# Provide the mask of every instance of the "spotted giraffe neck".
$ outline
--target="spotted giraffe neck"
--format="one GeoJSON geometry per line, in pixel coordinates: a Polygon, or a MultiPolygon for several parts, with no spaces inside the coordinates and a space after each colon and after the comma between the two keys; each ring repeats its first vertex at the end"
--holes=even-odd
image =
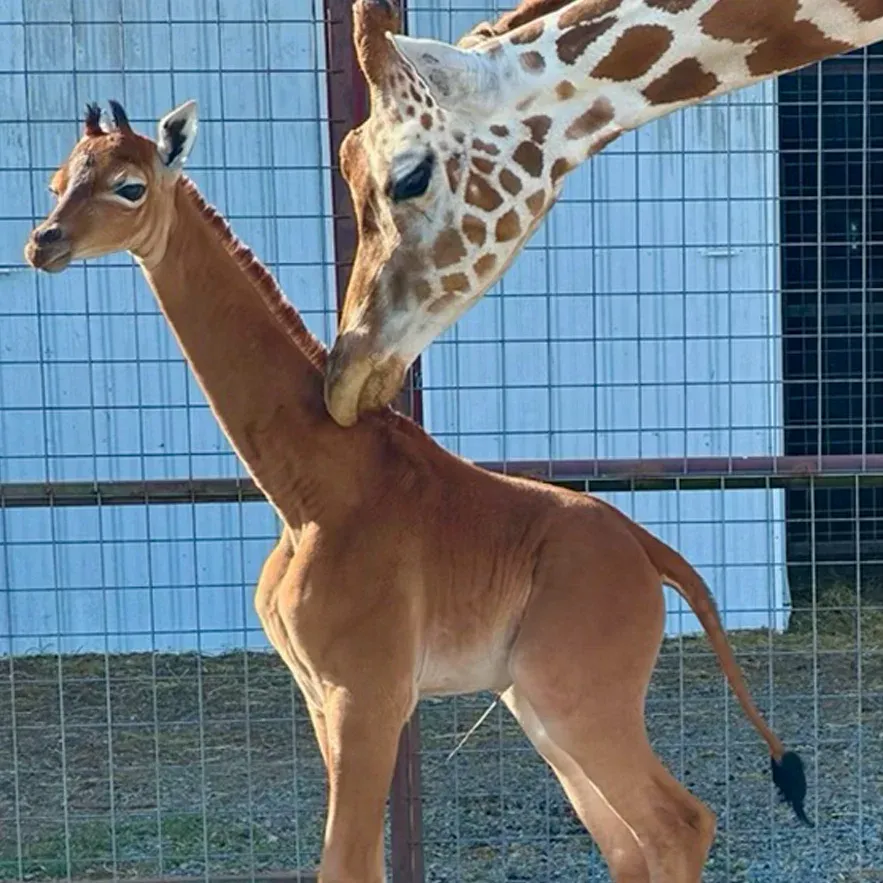
{"type": "Polygon", "coordinates": [[[575,0],[567,5],[552,0],[525,0],[525,11],[535,8],[541,15],[526,21],[511,12],[498,23],[504,33],[491,32],[473,48],[502,71],[512,85],[505,88],[516,115],[541,115],[568,122],[562,131],[546,139],[550,150],[561,149],[560,163],[570,166],[595,153],[622,132],[635,129],[684,106],[695,104],[821,60],[883,39],[883,5],[872,0],[802,0],[720,0],[575,0]]]}

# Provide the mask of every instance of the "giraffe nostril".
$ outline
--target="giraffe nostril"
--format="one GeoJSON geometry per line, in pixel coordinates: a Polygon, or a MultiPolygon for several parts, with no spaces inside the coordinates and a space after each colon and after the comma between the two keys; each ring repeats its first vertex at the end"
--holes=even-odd
{"type": "Polygon", "coordinates": [[[48,245],[57,242],[63,238],[63,230],[57,225],[53,225],[34,232],[34,241],[41,246],[48,245]]]}

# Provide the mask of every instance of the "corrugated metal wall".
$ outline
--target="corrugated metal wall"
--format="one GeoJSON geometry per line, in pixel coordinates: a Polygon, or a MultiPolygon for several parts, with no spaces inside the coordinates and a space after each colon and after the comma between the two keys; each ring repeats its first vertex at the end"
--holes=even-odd
{"type": "MultiPolygon", "coordinates": [[[[294,297],[312,330],[328,341],[335,325],[322,2],[182,0],[11,0],[0,5],[0,377],[0,480],[6,482],[244,475],[191,376],[142,276],[128,256],[120,255],[72,268],[61,276],[38,275],[23,264],[22,250],[33,220],[49,209],[48,178],[79,136],[83,103],[113,97],[123,102],[135,127],[151,134],[160,115],[190,97],[200,101],[200,134],[187,170],[294,297]]],[[[267,646],[252,606],[253,582],[277,532],[273,511],[263,504],[178,506],[2,512],[2,569],[0,573],[0,652],[50,651],[218,650],[224,647],[267,646]]]]}
{"type": "MultiPolygon", "coordinates": [[[[334,305],[321,3],[314,0],[9,0],[0,14],[0,481],[243,475],[190,376],[139,272],[125,255],[79,266],[58,277],[39,276],[23,265],[21,252],[29,228],[48,206],[47,177],[78,137],[80,108],[88,100],[121,99],[136,127],[152,132],[159,115],[190,96],[200,100],[202,126],[189,171],[242,237],[271,267],[316,334],[331,340],[334,305]]],[[[779,453],[781,432],[775,198],[777,194],[773,87],[765,86],[660,122],[622,140],[571,177],[564,198],[501,285],[426,354],[426,424],[442,443],[473,459],[779,453]]],[[[253,584],[277,529],[268,506],[248,504],[2,512],[0,652],[218,648],[265,644],[250,603],[253,584]]],[[[724,605],[729,627],[782,625],[786,599],[781,492],[618,494],[610,499],[676,545],[700,567],[724,605]]],[[[411,32],[454,39],[488,12],[472,0],[451,4],[411,3],[411,32]]],[[[670,630],[694,630],[693,617],[671,615],[670,630]]]]}

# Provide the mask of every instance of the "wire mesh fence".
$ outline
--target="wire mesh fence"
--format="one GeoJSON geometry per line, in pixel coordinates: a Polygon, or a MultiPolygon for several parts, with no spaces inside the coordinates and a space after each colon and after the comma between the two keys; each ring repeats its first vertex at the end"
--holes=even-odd
{"type": "MultiPolygon", "coordinates": [[[[187,171],[275,275],[318,337],[331,341],[342,263],[332,133],[344,123],[329,106],[327,47],[348,5],[297,0],[13,0],[0,10],[0,601],[0,881],[243,877],[316,866],[324,824],[325,775],[300,695],[261,631],[250,599],[259,568],[280,527],[232,454],[136,268],[121,254],[48,278],[23,267],[20,251],[28,231],[49,204],[44,185],[79,133],[82,104],[115,96],[143,132],[186,97],[200,101],[201,131],[187,171]]],[[[883,493],[877,360],[880,51],[873,47],[661,120],[615,143],[569,180],[562,200],[499,285],[425,354],[420,369],[421,419],[440,443],[472,459],[603,495],[684,553],[710,582],[760,708],[808,764],[812,830],[797,829],[770,789],[763,751],[732,699],[694,619],[669,591],[667,633],[647,707],[653,743],[676,775],[719,813],[719,831],[706,880],[856,882],[883,873],[880,743],[883,684],[883,550],[879,538],[883,493]]],[[[414,738],[420,789],[394,794],[400,813],[423,815],[389,855],[397,879],[448,880],[606,880],[607,872],[554,779],[504,711],[497,707],[452,759],[447,756],[493,700],[482,695],[421,702],[414,738]]],[[[410,0],[406,20],[411,33],[451,40],[511,3],[410,0]]]]}

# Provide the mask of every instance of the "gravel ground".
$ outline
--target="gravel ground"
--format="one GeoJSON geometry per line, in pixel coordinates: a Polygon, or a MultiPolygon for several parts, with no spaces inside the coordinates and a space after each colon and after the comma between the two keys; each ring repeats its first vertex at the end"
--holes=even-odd
{"type": "MultiPolygon", "coordinates": [[[[236,654],[217,658],[155,656],[95,657],[29,657],[3,661],[7,675],[0,686],[0,880],[51,880],[217,873],[316,866],[324,814],[324,774],[306,713],[285,669],[274,656],[236,654]]],[[[814,643],[805,615],[785,637],[741,633],[733,639],[758,703],[773,719],[777,732],[803,755],[809,774],[808,812],[818,822],[814,830],[801,827],[773,794],[763,747],[740,713],[704,640],[665,643],[651,688],[648,715],[653,744],[675,774],[719,813],[719,831],[705,881],[856,883],[883,879],[883,612],[863,613],[861,655],[857,649],[855,614],[819,611],[819,637],[814,643]]],[[[444,757],[487,707],[489,695],[421,703],[425,854],[428,881],[606,881],[604,865],[567,805],[559,787],[504,709],[496,709],[450,763],[444,757]]]]}

